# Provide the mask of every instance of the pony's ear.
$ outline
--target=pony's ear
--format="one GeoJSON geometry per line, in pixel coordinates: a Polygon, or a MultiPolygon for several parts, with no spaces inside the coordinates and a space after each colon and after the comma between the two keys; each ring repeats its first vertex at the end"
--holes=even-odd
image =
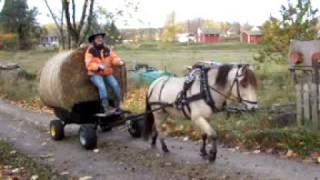
{"type": "Polygon", "coordinates": [[[248,70],[250,65],[248,64],[244,64],[242,65],[241,66],[241,74],[244,75],[248,70]]]}

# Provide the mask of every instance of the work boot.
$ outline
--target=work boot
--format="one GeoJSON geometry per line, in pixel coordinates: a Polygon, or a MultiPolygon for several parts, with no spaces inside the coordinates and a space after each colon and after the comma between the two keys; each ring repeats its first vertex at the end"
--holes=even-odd
{"type": "Polygon", "coordinates": [[[122,110],[121,104],[120,100],[115,100],[114,107],[118,110],[122,110]]]}
{"type": "Polygon", "coordinates": [[[101,103],[103,109],[103,113],[100,113],[97,115],[102,116],[107,116],[112,115],[115,111],[113,107],[112,109],[109,105],[109,103],[107,99],[103,99],[102,98],[101,103]]]}

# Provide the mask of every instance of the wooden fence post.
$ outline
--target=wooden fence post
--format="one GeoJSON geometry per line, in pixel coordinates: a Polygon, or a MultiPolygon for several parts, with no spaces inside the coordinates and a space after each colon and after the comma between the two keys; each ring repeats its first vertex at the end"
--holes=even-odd
{"type": "Polygon", "coordinates": [[[300,83],[299,83],[297,84],[296,85],[296,100],[297,116],[297,122],[299,126],[302,126],[303,124],[302,118],[303,116],[302,101],[303,103],[302,98],[302,87],[300,83]]]}

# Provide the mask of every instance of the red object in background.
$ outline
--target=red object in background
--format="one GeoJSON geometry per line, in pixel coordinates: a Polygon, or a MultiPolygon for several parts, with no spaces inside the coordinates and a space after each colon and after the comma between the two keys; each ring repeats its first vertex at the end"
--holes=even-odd
{"type": "Polygon", "coordinates": [[[198,41],[204,43],[215,43],[220,41],[220,35],[218,34],[201,34],[197,36],[198,41]]]}
{"type": "Polygon", "coordinates": [[[301,53],[299,52],[291,52],[290,54],[290,58],[289,56],[291,62],[294,64],[298,64],[302,63],[303,59],[303,57],[301,53]]]}
{"type": "Polygon", "coordinates": [[[0,40],[0,49],[1,51],[4,47],[2,42],[0,40]]]}
{"type": "Polygon", "coordinates": [[[313,54],[312,57],[312,61],[318,61],[316,62],[320,63],[320,52],[317,52],[313,54]]]}
{"type": "Polygon", "coordinates": [[[262,38],[262,34],[251,34],[247,32],[243,32],[241,35],[242,42],[250,44],[259,44],[257,43],[261,42],[262,38]]]}

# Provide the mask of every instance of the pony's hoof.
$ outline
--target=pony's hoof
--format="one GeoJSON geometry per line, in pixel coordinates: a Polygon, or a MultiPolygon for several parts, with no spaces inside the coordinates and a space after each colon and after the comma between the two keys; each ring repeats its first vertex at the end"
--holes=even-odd
{"type": "Polygon", "coordinates": [[[156,144],[151,144],[150,148],[151,146],[151,149],[156,149],[157,145],[156,147],[156,144]]]}
{"type": "Polygon", "coordinates": [[[209,162],[215,162],[217,153],[218,152],[214,151],[216,152],[210,151],[209,156],[209,162]]]}
{"type": "Polygon", "coordinates": [[[201,150],[200,152],[200,156],[203,158],[205,158],[209,155],[208,154],[205,150],[201,150]]]}
{"type": "Polygon", "coordinates": [[[162,146],[162,151],[166,154],[170,152],[168,148],[165,146],[163,148],[162,146]]]}

